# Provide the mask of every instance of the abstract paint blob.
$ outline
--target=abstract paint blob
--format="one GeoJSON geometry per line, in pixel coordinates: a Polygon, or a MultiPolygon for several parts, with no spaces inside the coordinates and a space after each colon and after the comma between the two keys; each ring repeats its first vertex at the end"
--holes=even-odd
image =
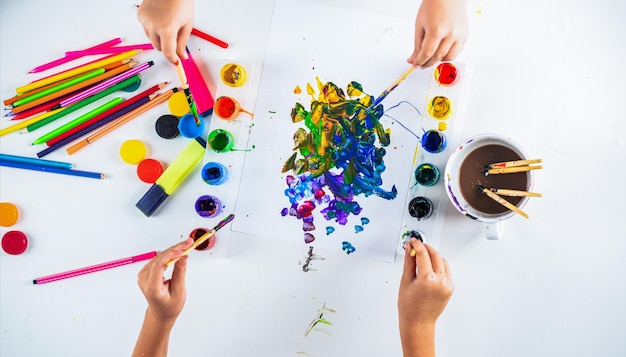
{"type": "MultiPolygon", "coordinates": [[[[385,148],[390,144],[390,130],[383,127],[380,119],[384,113],[382,105],[370,107],[374,101],[374,97],[364,93],[361,85],[354,81],[348,84],[345,92],[331,82],[323,83],[317,78],[317,94],[311,83],[307,84],[307,94],[311,96],[311,102],[308,110],[298,101],[291,110],[292,123],[301,123],[305,126],[298,128],[293,135],[294,151],[284,164],[281,172],[293,172],[286,179],[287,188],[284,192],[290,203],[290,207],[283,209],[281,214],[297,217],[303,221],[303,231],[310,234],[314,230],[313,213],[317,208],[326,220],[346,225],[350,215],[359,215],[363,209],[356,199],[375,195],[387,200],[395,199],[398,193],[394,184],[389,191],[383,188],[382,174],[385,170],[384,158],[386,154],[385,148]]],[[[349,254],[355,250],[352,246],[349,254]]]]}
{"type": "Polygon", "coordinates": [[[343,250],[347,253],[345,254],[349,254],[353,253],[356,249],[351,243],[347,241],[343,241],[342,244],[342,250],[343,250]]]}
{"type": "Polygon", "coordinates": [[[311,321],[308,326],[305,332],[305,337],[309,335],[313,330],[319,331],[331,335],[328,331],[318,327],[315,327],[319,324],[324,324],[329,326],[333,326],[331,322],[324,318],[324,313],[333,313],[337,312],[333,309],[327,307],[325,302],[321,309],[317,309],[318,314],[317,314],[316,318],[311,321]]]}

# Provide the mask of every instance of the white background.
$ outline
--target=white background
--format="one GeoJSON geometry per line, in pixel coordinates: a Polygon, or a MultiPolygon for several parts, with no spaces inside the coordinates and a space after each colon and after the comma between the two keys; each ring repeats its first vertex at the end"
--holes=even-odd
{"type": "MultiPolygon", "coordinates": [[[[503,241],[485,241],[481,225],[463,218],[449,204],[439,250],[450,262],[456,290],[437,327],[437,348],[439,356],[623,356],[626,352],[626,237],[624,224],[626,191],[619,185],[626,180],[626,126],[622,107],[625,78],[623,32],[626,7],[622,1],[473,1],[469,3],[470,38],[460,58],[472,71],[462,137],[491,131],[513,137],[533,156],[544,159],[544,169],[537,173],[535,188],[545,196],[527,204],[528,221],[516,216],[507,222],[503,241]]],[[[146,218],[133,206],[149,187],[136,178],[133,167],[121,162],[117,153],[121,142],[134,137],[148,143],[150,156],[170,163],[187,142],[181,138],[169,141],[158,138],[153,129],[154,120],[168,110],[163,106],[137,119],[71,158],[59,151],[48,158],[73,162],[77,169],[104,172],[110,177],[102,181],[0,168],[0,200],[13,202],[20,208],[21,218],[13,228],[27,233],[31,244],[22,256],[0,255],[0,356],[128,356],[132,351],[146,304],[135,282],[141,263],[40,286],[30,283],[35,277],[164,248],[189,233],[198,186],[184,183],[154,217],[146,218]]],[[[402,259],[389,263],[330,252],[321,253],[327,260],[313,262],[317,272],[303,273],[298,263],[304,261],[306,246],[255,237],[232,234],[228,259],[209,259],[195,253],[188,266],[188,302],[173,331],[170,346],[171,356],[296,356],[300,350],[316,356],[400,356],[397,327],[396,297],[402,259]],[[325,327],[332,335],[315,332],[304,339],[304,330],[324,303],[338,312],[325,315],[334,325],[325,327]]],[[[12,97],[15,88],[33,79],[26,71],[69,50],[84,48],[120,35],[128,43],[147,42],[135,17],[134,1],[0,1],[1,98],[12,97]]],[[[195,58],[207,65],[208,80],[215,89],[218,65],[228,58],[247,63],[261,63],[271,19],[273,1],[197,1],[195,26],[232,44],[226,51],[194,37],[189,44],[195,58]]],[[[412,19],[420,5],[406,0],[382,5],[374,1],[341,0],[319,2],[412,19]]],[[[158,62],[143,75],[144,86],[164,80],[177,81],[176,71],[155,53],[143,53],[139,59],[158,62]]],[[[14,133],[0,138],[0,152],[31,156],[41,148],[28,146],[36,136],[14,133]]]]}

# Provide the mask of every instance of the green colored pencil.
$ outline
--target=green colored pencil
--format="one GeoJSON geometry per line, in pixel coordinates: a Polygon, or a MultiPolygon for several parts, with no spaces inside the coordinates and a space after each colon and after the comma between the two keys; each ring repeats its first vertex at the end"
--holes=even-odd
{"type": "Polygon", "coordinates": [[[124,97],[117,97],[102,105],[101,105],[94,109],[59,127],[36,139],[32,144],[33,145],[41,144],[46,142],[54,138],[102,113],[118,105],[124,101],[124,97]]]}
{"type": "Polygon", "coordinates": [[[20,99],[16,101],[12,104],[13,108],[30,102],[59,91],[97,76],[105,72],[104,68],[99,69],[95,70],[71,80],[60,84],[42,91],[20,99]]]}
{"type": "Polygon", "coordinates": [[[127,87],[127,86],[131,85],[140,80],[140,76],[136,75],[109,88],[108,89],[97,94],[65,108],[61,109],[65,109],[53,115],[30,125],[25,128],[22,132],[26,133],[31,132],[66,115],[96,101],[112,93],[127,87]]]}

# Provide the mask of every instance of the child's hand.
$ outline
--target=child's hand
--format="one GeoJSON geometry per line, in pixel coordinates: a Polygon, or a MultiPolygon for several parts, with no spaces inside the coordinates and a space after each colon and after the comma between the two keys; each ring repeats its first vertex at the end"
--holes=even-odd
{"type": "Polygon", "coordinates": [[[466,0],[423,0],[417,15],[415,25],[415,45],[413,53],[406,61],[418,67],[429,67],[441,61],[449,61],[455,59],[462,49],[466,41],[468,29],[468,23],[466,7],[466,0]]]}
{"type": "Polygon", "coordinates": [[[436,321],[445,308],[451,296],[454,289],[448,264],[435,249],[412,238],[405,246],[405,257],[404,268],[399,290],[398,304],[399,318],[401,331],[405,329],[411,329],[416,326],[423,326],[434,327],[436,321]],[[415,256],[411,257],[411,250],[415,250],[415,256]]]}
{"type": "Polygon", "coordinates": [[[186,294],[185,282],[186,264],[186,256],[176,262],[174,266],[171,279],[167,280],[164,279],[164,273],[166,269],[166,263],[171,260],[180,257],[185,249],[191,247],[194,241],[191,237],[185,241],[177,244],[160,253],[144,266],[138,274],[138,284],[144,295],[148,303],[147,314],[161,322],[171,322],[175,321],[184,306],[186,294]]]}
{"type": "Polygon", "coordinates": [[[183,59],[187,59],[186,46],[193,27],[194,13],[194,0],[144,0],[140,6],[137,15],[139,21],[143,27],[146,34],[155,49],[161,51],[166,59],[175,65],[179,57],[183,59]]]}

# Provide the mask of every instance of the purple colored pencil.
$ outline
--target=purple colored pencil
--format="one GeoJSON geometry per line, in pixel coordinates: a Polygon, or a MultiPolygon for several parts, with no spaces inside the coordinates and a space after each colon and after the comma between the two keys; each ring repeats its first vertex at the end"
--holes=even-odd
{"type": "Polygon", "coordinates": [[[154,61],[150,61],[139,65],[129,70],[107,80],[93,87],[67,99],[59,103],[59,107],[65,107],[75,103],[95,94],[106,89],[107,88],[133,76],[134,75],[139,73],[154,65],[154,61]]]}

